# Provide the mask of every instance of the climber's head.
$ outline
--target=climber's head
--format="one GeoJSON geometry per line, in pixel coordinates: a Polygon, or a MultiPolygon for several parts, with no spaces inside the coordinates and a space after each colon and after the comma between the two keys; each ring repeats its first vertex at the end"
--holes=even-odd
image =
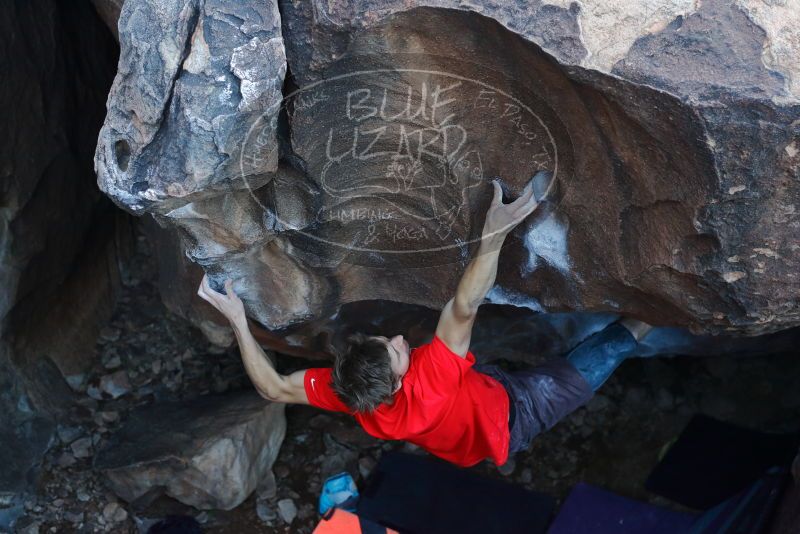
{"type": "Polygon", "coordinates": [[[388,338],[381,336],[368,336],[361,334],[356,334],[349,337],[347,350],[336,358],[333,373],[332,387],[341,400],[350,408],[359,412],[373,411],[383,403],[391,401],[393,395],[400,387],[401,381],[408,368],[410,347],[401,335],[388,338]]]}

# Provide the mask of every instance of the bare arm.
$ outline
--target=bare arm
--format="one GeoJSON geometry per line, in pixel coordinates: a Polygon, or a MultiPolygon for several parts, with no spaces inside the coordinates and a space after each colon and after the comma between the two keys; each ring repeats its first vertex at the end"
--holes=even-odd
{"type": "Polygon", "coordinates": [[[472,329],[478,308],[495,282],[500,251],[508,233],[528,216],[538,205],[533,192],[532,182],[528,184],[519,198],[508,204],[502,203],[502,192],[499,183],[494,181],[494,196],[486,216],[480,245],[477,254],[467,267],[458,285],[455,297],[445,305],[437,325],[436,334],[452,351],[463,358],[469,350],[472,329]]]}
{"type": "Polygon", "coordinates": [[[301,370],[287,376],[279,374],[268,357],[253,336],[247,322],[242,301],[236,295],[232,288],[232,282],[228,279],[225,284],[226,295],[219,293],[209,286],[207,276],[204,276],[198,291],[199,296],[210,303],[229,320],[238,341],[242,358],[246,371],[258,393],[264,398],[273,402],[296,403],[309,404],[303,382],[305,371],[301,370]]]}

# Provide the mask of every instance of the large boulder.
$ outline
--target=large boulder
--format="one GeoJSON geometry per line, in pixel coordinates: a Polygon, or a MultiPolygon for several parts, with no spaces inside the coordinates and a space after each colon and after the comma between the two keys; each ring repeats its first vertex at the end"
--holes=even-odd
{"type": "Polygon", "coordinates": [[[800,78],[797,9],[758,2],[586,2],[558,5],[539,2],[373,1],[343,3],[297,0],[270,2],[127,1],[119,22],[122,53],[95,159],[99,184],[117,203],[136,213],[151,212],[164,226],[179,230],[188,259],[202,266],[217,283],[231,276],[252,317],[271,329],[324,323],[348,303],[377,300],[439,308],[450,298],[462,270],[477,247],[492,177],[500,176],[509,199],[539,170],[553,173],[536,184],[543,206],[508,239],[492,299],[542,311],[622,312],[657,324],[687,327],[702,333],[764,334],[800,325],[796,207],[800,199],[800,78]]]}
{"type": "Polygon", "coordinates": [[[127,501],[151,501],[163,494],[200,509],[232,509],[242,503],[269,474],[285,435],[286,423],[283,404],[267,402],[254,392],[250,391],[161,404],[156,408],[149,406],[134,411],[121,429],[114,434],[107,445],[95,458],[94,466],[103,472],[114,492],[127,501]]]}

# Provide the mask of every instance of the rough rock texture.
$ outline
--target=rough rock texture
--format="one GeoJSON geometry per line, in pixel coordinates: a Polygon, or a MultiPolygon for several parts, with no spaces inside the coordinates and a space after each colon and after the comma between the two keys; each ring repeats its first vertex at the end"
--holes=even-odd
{"type": "MultiPolygon", "coordinates": [[[[99,183],[102,190],[132,210],[141,211],[156,204],[161,211],[168,206],[181,206],[192,200],[244,187],[238,163],[231,156],[263,109],[279,101],[286,67],[277,6],[269,2],[199,1],[171,0],[156,2],[128,2],[123,5],[119,27],[120,40],[127,45],[121,49],[119,68],[108,103],[108,118],[99,136],[96,166],[103,170],[99,183]],[[147,83],[141,76],[148,72],[147,83]]],[[[246,176],[256,186],[265,179],[259,175],[276,170],[278,156],[271,124],[258,131],[265,155],[246,176]]]]}
{"type": "MultiPolygon", "coordinates": [[[[153,213],[161,223],[181,231],[187,255],[219,281],[230,276],[253,317],[271,329],[325,323],[345,303],[377,299],[439,308],[449,299],[463,267],[476,246],[493,176],[500,176],[511,198],[537,170],[553,170],[553,180],[537,185],[547,201],[508,241],[493,298],[541,311],[603,311],[633,315],[657,324],[689,327],[696,331],[757,335],[800,325],[796,207],[800,198],[800,86],[796,57],[800,49],[794,10],[782,5],[720,1],[576,2],[554,5],[537,2],[374,1],[357,2],[287,1],[233,3],[174,0],[165,4],[143,1],[125,3],[120,20],[121,59],[96,157],[99,186],[127,210],[153,213]],[[285,73],[284,45],[291,75],[283,87],[284,105],[275,106],[285,73]]],[[[176,277],[173,288],[198,282],[176,277]]]]}
{"type": "Polygon", "coordinates": [[[123,427],[112,436],[107,447],[98,453],[94,466],[105,473],[112,488],[117,495],[130,502],[142,498],[149,501],[163,494],[200,509],[232,509],[245,500],[268,473],[279,451],[286,429],[283,404],[269,403],[255,393],[251,392],[202,397],[195,400],[160,404],[157,409],[144,407],[133,413],[123,427]]]}
{"type": "Polygon", "coordinates": [[[0,491],[4,509],[0,517],[0,529],[13,514],[12,496],[36,484],[36,466],[53,433],[54,419],[63,416],[74,394],[64,379],[79,375],[90,365],[99,321],[109,314],[120,283],[119,263],[127,254],[129,218],[97,191],[91,162],[105,111],[102,104],[113,79],[117,57],[117,44],[89,4],[37,0],[28,2],[4,2],[0,8],[0,66],[4,76],[0,88],[0,190],[0,406],[0,465],[0,491]]]}

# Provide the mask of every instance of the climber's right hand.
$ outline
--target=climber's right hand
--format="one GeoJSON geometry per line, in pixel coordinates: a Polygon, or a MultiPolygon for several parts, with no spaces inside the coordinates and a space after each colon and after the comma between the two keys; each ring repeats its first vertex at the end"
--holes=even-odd
{"type": "Polygon", "coordinates": [[[209,283],[208,275],[204,275],[197,293],[202,298],[208,302],[228,319],[231,323],[236,324],[246,323],[246,317],[243,303],[233,290],[232,284],[232,280],[228,279],[224,283],[225,290],[225,294],[219,293],[212,288],[209,283]]]}

